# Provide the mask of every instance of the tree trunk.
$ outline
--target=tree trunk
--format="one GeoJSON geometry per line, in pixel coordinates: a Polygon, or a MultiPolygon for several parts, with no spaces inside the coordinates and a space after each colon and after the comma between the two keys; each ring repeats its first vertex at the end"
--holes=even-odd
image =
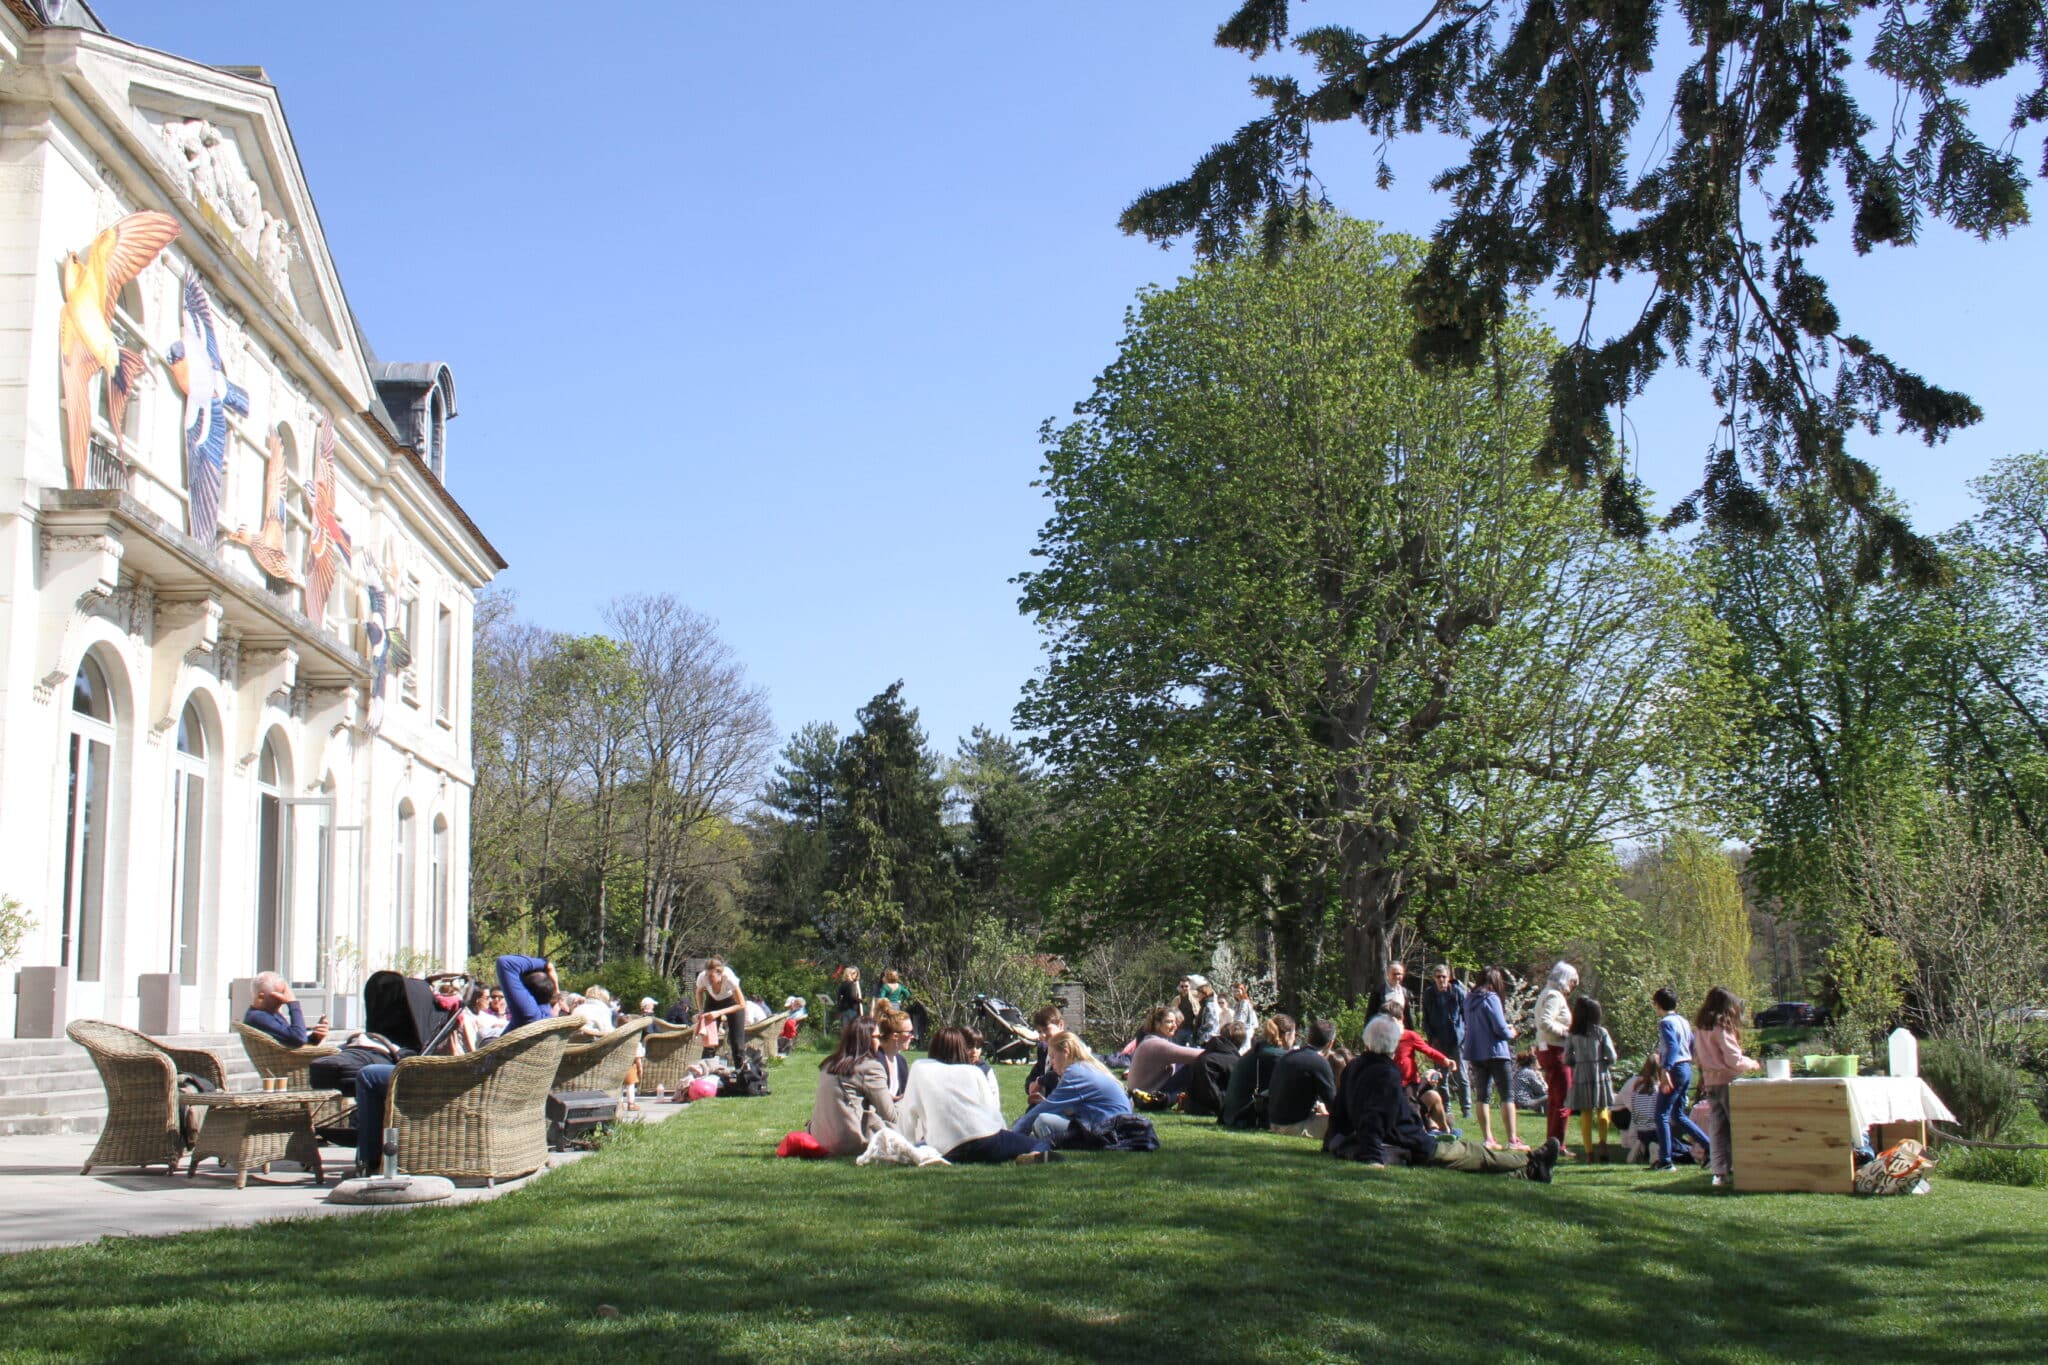
{"type": "Polygon", "coordinates": [[[1271,915],[1273,953],[1277,995],[1276,1007],[1285,1012],[1300,1014],[1304,999],[1313,991],[1321,970],[1327,895],[1320,886],[1308,887],[1288,882],[1279,888],[1279,901],[1271,915]]]}
{"type": "Polygon", "coordinates": [[[1385,979],[1394,931],[1406,912],[1409,896],[1407,878],[1401,871],[1372,866],[1347,879],[1344,898],[1343,951],[1343,988],[1347,999],[1364,996],[1385,979]]]}

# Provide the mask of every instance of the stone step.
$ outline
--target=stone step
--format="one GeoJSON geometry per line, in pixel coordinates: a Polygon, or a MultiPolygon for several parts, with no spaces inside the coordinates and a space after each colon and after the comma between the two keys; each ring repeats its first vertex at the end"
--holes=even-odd
{"type": "MultiPolygon", "coordinates": [[[[30,1115],[26,1116],[0,1117],[0,1137],[77,1133],[91,1135],[99,1133],[104,1125],[104,1114],[96,1111],[91,1113],[30,1115]]],[[[5,1163],[5,1148],[0,1146],[0,1165],[5,1163]]]]}
{"type": "Polygon", "coordinates": [[[52,1039],[0,1039],[0,1059],[23,1057],[57,1055],[77,1048],[68,1038],[52,1039]]]}
{"type": "Polygon", "coordinates": [[[82,1113],[104,1110],[104,1089],[95,1087],[91,1089],[64,1090],[32,1094],[0,1094],[0,1118],[53,1114],[82,1113]]]}

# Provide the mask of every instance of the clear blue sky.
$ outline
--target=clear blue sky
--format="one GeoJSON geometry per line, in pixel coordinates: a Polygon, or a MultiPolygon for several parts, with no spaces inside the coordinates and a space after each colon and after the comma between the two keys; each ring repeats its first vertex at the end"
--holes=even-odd
{"type": "MultiPolygon", "coordinates": [[[[983,4],[433,3],[402,6],[92,0],[117,35],[209,63],[263,65],[278,86],[353,308],[384,360],[447,360],[456,372],[461,414],[450,430],[451,488],[507,556],[523,615],[562,630],[593,630],[613,595],[667,590],[716,619],[789,731],[812,718],[848,723],[855,708],[899,676],[941,749],[978,722],[1003,727],[1040,650],[1012,588],[1045,513],[1034,479],[1040,420],[1066,415],[1113,353],[1124,308],[1140,285],[1173,279],[1188,259],[1119,235],[1114,219],[1136,191],[1171,178],[1253,113],[1246,60],[1209,44],[1232,0],[983,4]]],[[[1904,363],[1974,395],[1989,419],[1942,449],[1889,439],[1864,448],[1929,530],[1968,514],[1967,480],[2000,454],[2044,447],[2038,322],[2048,311],[2040,232],[1986,246],[1947,237],[1867,259],[1824,256],[1846,316],[1904,363]]],[[[1361,134],[1334,128],[1321,134],[1327,187],[1344,210],[1423,233],[1442,215],[1425,183],[1438,150],[1404,149],[1394,191],[1371,189],[1361,134]]],[[[1646,480],[1671,493],[1692,487],[1714,432],[1697,379],[1669,375],[1633,413],[1646,480]]]]}

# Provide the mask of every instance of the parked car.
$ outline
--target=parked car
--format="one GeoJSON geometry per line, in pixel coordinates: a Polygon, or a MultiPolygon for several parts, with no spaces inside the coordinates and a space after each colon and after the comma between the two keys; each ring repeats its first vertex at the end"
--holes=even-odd
{"type": "Polygon", "coordinates": [[[1759,1012],[1755,1021],[1758,1026],[1767,1028],[1792,1026],[1813,1027],[1826,1023],[1825,1011],[1813,1004],[1802,1002],[1780,1002],[1759,1012]]]}
{"type": "Polygon", "coordinates": [[[2038,1005],[2028,1004],[2013,1007],[2004,1012],[2004,1018],[2010,1022],[2033,1024],[2038,1023],[2048,1023],[2048,1009],[2038,1005]]]}

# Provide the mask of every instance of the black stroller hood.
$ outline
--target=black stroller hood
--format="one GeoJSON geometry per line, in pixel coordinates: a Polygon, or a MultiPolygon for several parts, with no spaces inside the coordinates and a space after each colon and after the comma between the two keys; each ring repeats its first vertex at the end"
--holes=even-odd
{"type": "Polygon", "coordinates": [[[443,1010],[431,986],[425,980],[404,977],[389,970],[373,973],[364,983],[365,1029],[417,1053],[432,1054],[460,1019],[460,1011],[443,1010]]]}

